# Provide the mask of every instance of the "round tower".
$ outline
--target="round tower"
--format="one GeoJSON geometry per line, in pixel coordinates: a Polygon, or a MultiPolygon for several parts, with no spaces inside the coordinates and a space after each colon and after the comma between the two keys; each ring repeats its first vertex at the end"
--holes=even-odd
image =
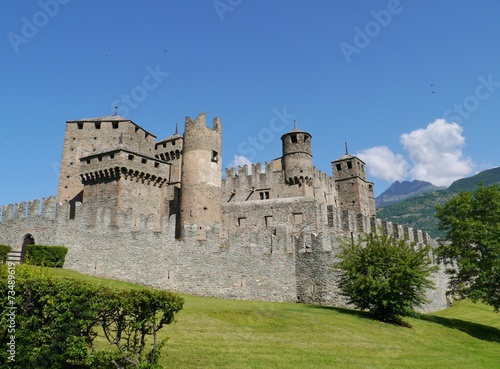
{"type": "Polygon", "coordinates": [[[221,202],[222,162],[221,158],[222,144],[222,125],[218,117],[214,118],[212,128],[206,127],[206,113],[201,113],[194,122],[190,117],[186,117],[183,145],[181,179],[181,203],[180,224],[182,234],[184,225],[197,224],[201,230],[205,226],[220,223],[221,219],[221,202]]]}
{"type": "Polygon", "coordinates": [[[281,138],[282,142],[283,162],[285,173],[286,183],[291,184],[302,183],[311,184],[313,177],[313,168],[311,144],[311,140],[312,136],[307,132],[300,130],[295,127],[293,130],[285,134],[281,138]]]}

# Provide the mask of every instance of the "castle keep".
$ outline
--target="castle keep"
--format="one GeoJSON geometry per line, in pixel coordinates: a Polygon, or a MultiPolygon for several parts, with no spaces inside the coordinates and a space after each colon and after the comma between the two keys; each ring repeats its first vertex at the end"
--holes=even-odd
{"type": "MultiPolygon", "coordinates": [[[[426,232],[376,219],[373,184],[367,180],[365,162],[347,152],[332,163],[332,176],[314,168],[310,133],[295,128],[282,136],[282,156],[267,163],[226,169],[224,179],[222,173],[222,123],[216,117],[211,127],[207,126],[205,113],[201,113],[196,119],[186,118],[184,135],[175,134],[161,140],[132,121],[116,115],[105,117],[67,121],[57,197],[1,207],[0,244],[10,245],[20,251],[28,244],[65,245],[69,249],[64,266],[83,273],[129,281],[175,291],[214,297],[276,301],[293,301],[342,306],[346,303],[340,295],[330,268],[341,238],[354,237],[367,232],[382,231],[423,244],[434,244],[426,232]]],[[[435,274],[436,290],[429,292],[430,303],[424,309],[429,311],[446,307],[444,272],[435,274]]]]}

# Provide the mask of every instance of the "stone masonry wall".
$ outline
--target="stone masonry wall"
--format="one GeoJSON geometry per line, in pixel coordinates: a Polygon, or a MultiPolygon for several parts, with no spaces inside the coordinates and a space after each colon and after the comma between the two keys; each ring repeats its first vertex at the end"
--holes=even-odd
{"type": "Polygon", "coordinates": [[[126,146],[130,150],[149,156],[153,156],[153,151],[155,143],[155,136],[146,131],[131,121],[120,117],[113,116],[106,120],[99,118],[92,120],[85,120],[67,121],[62,156],[60,177],[58,189],[58,201],[72,200],[77,194],[83,190],[83,186],[79,178],[80,158],[116,148],[121,144],[126,146]]]}
{"type": "Polygon", "coordinates": [[[312,186],[301,184],[287,184],[285,174],[282,165],[276,165],[282,161],[280,159],[263,164],[259,163],[252,164],[251,169],[246,165],[239,167],[237,172],[234,168],[226,169],[226,177],[222,183],[222,203],[255,200],[263,200],[259,194],[269,192],[269,198],[263,196],[265,200],[269,199],[286,198],[303,196],[314,198],[319,204],[330,204],[336,206],[337,192],[333,179],[325,173],[314,167],[312,171],[312,186]]]}
{"type": "MultiPolygon", "coordinates": [[[[23,237],[29,232],[39,244],[68,246],[65,267],[87,274],[123,280],[175,291],[199,295],[239,299],[278,301],[297,301],[327,305],[345,306],[345,300],[340,294],[329,266],[335,259],[339,238],[377,229],[420,243],[433,242],[427,234],[421,231],[331,208],[329,217],[333,222],[323,226],[310,219],[322,212],[314,200],[284,199],[279,203],[248,202],[245,214],[253,213],[260,217],[266,211],[275,210],[282,218],[297,206],[303,213],[302,224],[289,226],[280,221],[272,226],[236,227],[227,229],[224,238],[220,238],[220,227],[203,226],[204,238],[200,239],[199,225],[195,224],[184,227],[184,240],[175,239],[175,216],[161,220],[152,215],[141,215],[137,222],[131,210],[114,213],[109,209],[96,209],[77,203],[74,219],[69,219],[69,203],[57,204],[54,198],[45,199],[40,213],[39,201],[2,207],[0,226],[0,243],[20,248],[23,237]]],[[[422,310],[431,311],[447,307],[445,293],[447,278],[442,269],[435,277],[437,290],[428,292],[431,302],[422,310]]],[[[223,209],[225,217],[237,211],[235,204],[226,204],[223,209]]]]}

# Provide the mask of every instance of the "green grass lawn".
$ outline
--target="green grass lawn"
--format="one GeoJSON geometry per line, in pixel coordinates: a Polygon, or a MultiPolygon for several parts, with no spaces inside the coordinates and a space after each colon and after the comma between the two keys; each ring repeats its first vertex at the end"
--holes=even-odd
{"type": "MultiPolygon", "coordinates": [[[[350,369],[363,368],[424,368],[435,369],[448,368],[459,369],[500,368],[500,315],[493,313],[492,308],[467,301],[458,302],[451,308],[423,316],[419,319],[405,318],[411,328],[391,325],[372,320],[365,314],[354,310],[299,304],[228,300],[182,295],[185,299],[184,309],[177,315],[177,323],[166,327],[161,332],[161,337],[168,336],[169,340],[163,352],[162,364],[167,368],[342,368],[350,369]]],[[[127,283],[84,276],[72,271],[57,269],[56,274],[93,280],[125,288],[143,288],[127,283]]]]}

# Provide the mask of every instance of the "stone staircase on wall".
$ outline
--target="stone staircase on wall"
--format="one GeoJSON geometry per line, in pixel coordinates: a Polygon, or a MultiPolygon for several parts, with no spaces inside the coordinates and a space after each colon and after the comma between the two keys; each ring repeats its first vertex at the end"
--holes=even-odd
{"type": "Polygon", "coordinates": [[[21,251],[11,251],[8,253],[7,262],[12,262],[16,264],[20,264],[22,261],[22,255],[21,251]]]}

